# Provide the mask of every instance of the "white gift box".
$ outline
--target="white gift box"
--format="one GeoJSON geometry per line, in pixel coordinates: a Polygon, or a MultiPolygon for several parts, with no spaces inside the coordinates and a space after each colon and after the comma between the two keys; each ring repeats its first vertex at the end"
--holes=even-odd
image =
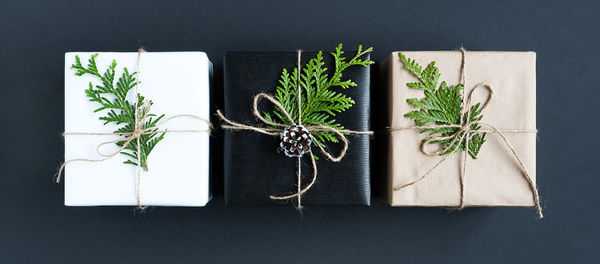
{"type": "MultiPolygon", "coordinates": [[[[204,206],[211,198],[209,178],[209,132],[175,133],[166,133],[163,140],[158,143],[148,156],[148,171],[141,170],[140,189],[140,201],[142,205],[159,206],[204,206]]],[[[177,115],[184,114],[196,115],[208,120],[210,116],[209,93],[212,65],[204,52],[146,52],[141,54],[139,68],[139,85],[138,92],[147,99],[154,101],[150,112],[158,115],[165,114],[164,119],[177,115]]],[[[137,166],[122,163],[127,160],[127,156],[119,154],[110,159],[100,162],[88,162],[82,161],[72,162],[67,165],[64,172],[65,194],[65,206],[84,206],[115,205],[134,206],[138,204],[137,166]]],[[[105,125],[98,118],[105,115],[105,110],[94,114],[93,110],[99,107],[98,102],[90,102],[85,92],[91,82],[94,86],[102,83],[98,77],[88,74],[76,76],[76,70],[70,68],[75,62],[75,55],[79,56],[83,66],[87,66],[92,55],[98,53],[96,60],[98,71],[102,74],[115,59],[117,63],[115,78],[115,84],[122,75],[124,66],[131,73],[137,71],[138,52],[67,52],[65,56],[65,132],[105,132],[110,133],[121,127],[112,123],[105,125]]],[[[116,135],[65,135],[65,160],[81,158],[90,159],[101,159],[95,150],[99,143],[124,137],[116,135]]],[[[159,126],[159,130],[205,130],[209,128],[208,123],[189,117],[181,117],[169,121],[159,126]]],[[[110,153],[120,149],[114,144],[107,144],[101,148],[102,153],[110,153]]],[[[131,89],[127,98],[131,103],[134,97],[135,89],[131,89]]]]}

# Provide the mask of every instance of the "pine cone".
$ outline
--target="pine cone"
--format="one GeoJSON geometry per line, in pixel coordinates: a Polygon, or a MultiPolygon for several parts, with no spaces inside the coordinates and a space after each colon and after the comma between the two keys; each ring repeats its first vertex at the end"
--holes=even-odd
{"type": "Polygon", "coordinates": [[[290,125],[284,129],[284,130],[280,135],[281,140],[280,147],[284,152],[286,156],[291,157],[300,157],[306,152],[310,151],[312,139],[311,133],[304,127],[300,125],[290,125]]]}

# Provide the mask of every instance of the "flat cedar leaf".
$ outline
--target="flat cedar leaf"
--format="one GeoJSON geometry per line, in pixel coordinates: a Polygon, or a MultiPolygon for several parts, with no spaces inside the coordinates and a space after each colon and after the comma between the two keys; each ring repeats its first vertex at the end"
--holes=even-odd
{"type": "Polygon", "coordinates": [[[407,83],[407,86],[414,89],[423,90],[427,89],[427,85],[426,87],[423,83],[407,83]]]}
{"type": "MultiPolygon", "coordinates": [[[[461,91],[464,85],[460,84],[449,87],[444,81],[438,86],[439,79],[441,74],[435,65],[435,61],[430,63],[423,69],[414,59],[408,58],[403,54],[399,53],[400,59],[404,65],[404,68],[416,76],[419,82],[406,83],[408,87],[414,89],[423,90],[425,98],[410,98],[406,101],[416,109],[405,114],[404,116],[414,120],[417,126],[424,126],[433,124],[438,125],[459,125],[462,117],[464,121],[467,117],[468,113],[461,117],[463,98],[461,91]]],[[[441,144],[443,148],[449,148],[445,154],[462,151],[466,149],[467,136],[469,140],[468,148],[468,152],[475,160],[485,140],[485,133],[469,132],[469,135],[465,136],[461,142],[455,142],[453,146],[450,146],[452,139],[436,140],[429,142],[432,144],[441,144]]],[[[460,128],[445,127],[443,128],[424,128],[419,132],[444,137],[451,136],[458,132],[460,128]]],[[[483,116],[480,109],[480,102],[471,107],[470,121],[472,122],[481,120],[483,116]]],[[[480,126],[475,124],[471,126],[471,130],[479,130],[480,126]]],[[[460,133],[459,138],[463,135],[460,133]]]]}
{"type": "MultiPolygon", "coordinates": [[[[93,112],[98,112],[108,110],[105,115],[98,118],[106,124],[112,123],[122,126],[113,133],[130,133],[134,130],[136,106],[126,99],[128,93],[137,85],[136,78],[137,72],[130,73],[127,68],[124,68],[122,76],[115,82],[115,72],[117,63],[115,59],[102,75],[98,70],[96,62],[97,53],[92,55],[88,61],[87,67],[83,66],[79,57],[75,56],[75,63],[70,67],[76,71],[75,75],[80,76],[87,74],[94,75],[100,79],[101,84],[93,85],[90,81],[88,89],[84,91],[90,102],[97,102],[100,106],[93,112]]],[[[140,135],[139,146],[140,153],[138,153],[138,140],[132,140],[121,153],[129,158],[123,163],[137,166],[138,155],[140,159],[140,167],[147,169],[147,158],[150,152],[164,137],[165,133],[152,133],[140,135]]],[[[147,117],[141,129],[147,129],[154,126],[164,115],[157,116],[148,112],[147,117]]],[[[137,106],[143,105],[144,97],[139,94],[137,96],[137,106]]],[[[119,141],[115,144],[121,148],[126,141],[119,141]]],[[[152,129],[151,132],[156,132],[158,129],[152,129]]],[[[130,135],[126,134],[121,137],[126,137],[130,135]]]]}

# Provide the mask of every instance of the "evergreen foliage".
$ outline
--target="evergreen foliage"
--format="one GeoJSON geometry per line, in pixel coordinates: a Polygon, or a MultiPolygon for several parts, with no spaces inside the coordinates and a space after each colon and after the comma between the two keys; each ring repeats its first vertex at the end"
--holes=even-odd
{"type": "MultiPolygon", "coordinates": [[[[137,106],[126,99],[128,93],[137,85],[136,76],[136,72],[131,73],[125,67],[122,75],[115,84],[115,70],[117,66],[115,59],[103,74],[99,72],[95,60],[98,54],[94,54],[88,61],[87,67],[84,67],[81,62],[79,56],[76,56],[76,62],[70,67],[76,70],[76,75],[81,76],[88,74],[95,76],[100,79],[101,84],[95,85],[91,82],[85,92],[90,101],[100,104],[93,112],[106,111],[106,115],[99,118],[105,125],[111,123],[123,126],[113,132],[115,133],[123,133],[123,138],[129,136],[135,129],[135,111],[138,111],[138,118],[146,116],[145,120],[142,120],[141,129],[144,130],[155,126],[165,115],[156,116],[155,114],[145,113],[146,109],[141,107],[146,99],[142,95],[137,94],[137,106]]],[[[138,143],[135,139],[130,142],[121,153],[129,158],[124,163],[137,166],[138,154],[140,157],[140,166],[148,171],[147,157],[154,148],[164,137],[165,133],[149,133],[140,135],[140,153],[138,153],[138,143]]],[[[121,148],[126,142],[120,141],[116,143],[121,148]]],[[[156,132],[159,128],[152,128],[148,132],[156,132]]],[[[152,106],[152,100],[148,103],[152,106]]]]}
{"type": "MultiPolygon", "coordinates": [[[[340,130],[345,128],[332,118],[338,113],[345,111],[356,103],[353,99],[333,89],[337,87],[344,89],[358,85],[350,79],[342,80],[342,72],[350,66],[367,66],[375,62],[361,59],[362,56],[372,51],[371,47],[365,50],[359,45],[356,55],[349,60],[344,57],[341,43],[330,54],[334,57],[335,68],[330,78],[327,72],[328,68],[324,67],[323,54],[320,50],[314,58],[310,59],[307,64],[303,66],[299,78],[296,67],[289,73],[285,68],[283,70],[274,96],[282,105],[296,123],[298,119],[297,88],[299,79],[301,89],[302,125],[307,126],[325,125],[340,130]]],[[[292,124],[278,108],[271,112],[264,112],[265,118],[269,121],[288,125],[292,124]]],[[[336,143],[340,141],[333,132],[311,132],[315,138],[316,145],[328,141],[336,143]]]]}
{"type": "MultiPolygon", "coordinates": [[[[417,109],[405,114],[405,116],[414,120],[417,126],[438,125],[461,125],[461,119],[466,120],[468,114],[466,112],[461,118],[461,112],[463,108],[463,96],[461,92],[463,88],[462,84],[452,86],[448,86],[444,80],[438,87],[440,75],[439,69],[435,65],[435,61],[431,62],[424,70],[414,59],[407,58],[404,54],[399,53],[399,57],[404,65],[404,69],[409,71],[418,78],[419,82],[407,83],[407,86],[413,89],[423,90],[425,97],[420,99],[414,98],[407,99],[407,102],[417,109]]],[[[465,150],[465,145],[466,137],[469,136],[469,147],[468,152],[475,160],[485,140],[485,133],[476,133],[471,132],[461,141],[456,141],[444,154],[462,151],[465,150]]],[[[432,136],[439,136],[446,137],[456,134],[460,128],[445,128],[426,128],[421,130],[420,133],[428,133],[432,136]]],[[[480,102],[471,107],[470,122],[480,121],[483,116],[480,109],[480,102]]],[[[431,144],[440,144],[444,148],[449,147],[452,139],[430,141],[431,144]]],[[[482,127],[477,124],[471,124],[470,130],[478,130],[482,127]]],[[[459,139],[464,135],[458,134],[459,139]]]]}

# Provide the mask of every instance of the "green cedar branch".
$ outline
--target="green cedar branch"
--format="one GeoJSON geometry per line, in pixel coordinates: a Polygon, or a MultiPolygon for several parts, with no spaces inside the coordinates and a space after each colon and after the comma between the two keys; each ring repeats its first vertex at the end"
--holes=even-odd
{"type": "MultiPolygon", "coordinates": [[[[103,74],[100,73],[96,64],[96,59],[98,53],[92,55],[88,62],[87,67],[83,66],[79,57],[75,57],[75,64],[72,64],[71,68],[76,70],[75,75],[80,76],[87,74],[93,75],[100,79],[101,84],[95,85],[90,81],[89,88],[85,90],[86,95],[91,102],[100,104],[93,112],[105,111],[105,115],[98,118],[105,124],[112,123],[123,126],[114,131],[114,133],[130,133],[135,130],[135,112],[139,111],[139,118],[145,114],[141,108],[136,109],[135,105],[130,102],[126,99],[128,93],[137,85],[136,76],[136,72],[130,73],[125,66],[122,75],[115,84],[115,70],[117,66],[115,59],[103,74]]],[[[140,135],[139,141],[140,147],[140,152],[138,153],[138,141],[133,139],[125,148],[121,153],[129,158],[123,163],[137,166],[138,156],[140,157],[140,162],[139,166],[148,171],[147,157],[154,148],[164,137],[165,133],[150,133],[140,135]]],[[[141,129],[147,129],[155,126],[165,115],[156,116],[155,114],[147,113],[146,118],[141,125],[141,129]]],[[[142,105],[145,99],[142,95],[137,94],[137,106],[142,105]]],[[[122,148],[126,141],[119,141],[115,144],[122,148]]],[[[156,132],[159,128],[152,128],[148,132],[156,132]]],[[[148,102],[152,105],[152,101],[148,102]]],[[[128,135],[123,135],[124,138],[128,135]]]]}
{"type": "MultiPolygon", "coordinates": [[[[409,71],[418,78],[419,82],[407,83],[407,86],[413,89],[423,90],[425,97],[420,99],[416,98],[407,99],[407,103],[417,109],[405,114],[405,116],[414,120],[417,126],[424,126],[432,124],[439,125],[456,125],[461,123],[461,112],[463,108],[463,96],[461,92],[464,89],[462,84],[452,86],[448,86],[444,80],[438,87],[440,75],[439,69],[435,65],[435,61],[431,62],[424,70],[414,59],[407,58],[404,54],[399,53],[399,57],[404,65],[404,69],[409,71]]],[[[430,144],[441,144],[442,148],[449,148],[444,154],[448,154],[465,150],[466,140],[469,136],[469,147],[468,152],[475,160],[485,140],[486,133],[476,133],[470,132],[461,142],[457,141],[450,147],[451,139],[431,141],[430,144]]],[[[435,128],[431,129],[422,129],[419,133],[428,133],[432,136],[440,136],[444,137],[453,135],[458,132],[459,128],[435,128]]],[[[470,122],[480,121],[483,116],[480,109],[481,105],[478,103],[471,107],[471,111],[470,122]]],[[[471,126],[471,130],[478,130],[482,127],[476,123],[471,126]]],[[[462,116],[462,120],[466,120],[468,114],[466,113],[462,116]]],[[[463,132],[457,136],[463,137],[463,132]]]]}
{"type": "MultiPolygon", "coordinates": [[[[343,80],[343,71],[352,66],[367,66],[375,62],[360,58],[372,51],[372,47],[363,50],[362,45],[358,46],[357,54],[348,60],[344,56],[342,49],[342,44],[338,44],[334,52],[329,53],[334,57],[335,68],[331,76],[327,74],[328,69],[324,65],[322,50],[318,52],[315,58],[310,59],[302,68],[299,79],[297,67],[290,71],[283,69],[274,96],[277,100],[291,116],[296,124],[298,120],[298,106],[297,101],[298,79],[301,89],[302,125],[309,126],[325,125],[340,130],[345,128],[333,118],[338,113],[345,111],[355,104],[354,100],[340,92],[333,89],[337,87],[344,89],[357,86],[355,82],[349,79],[343,80]]],[[[262,112],[268,121],[289,125],[292,124],[279,109],[275,109],[271,112],[262,112]]],[[[339,139],[331,132],[313,132],[314,142],[322,146],[325,141],[337,143],[339,139]]]]}

